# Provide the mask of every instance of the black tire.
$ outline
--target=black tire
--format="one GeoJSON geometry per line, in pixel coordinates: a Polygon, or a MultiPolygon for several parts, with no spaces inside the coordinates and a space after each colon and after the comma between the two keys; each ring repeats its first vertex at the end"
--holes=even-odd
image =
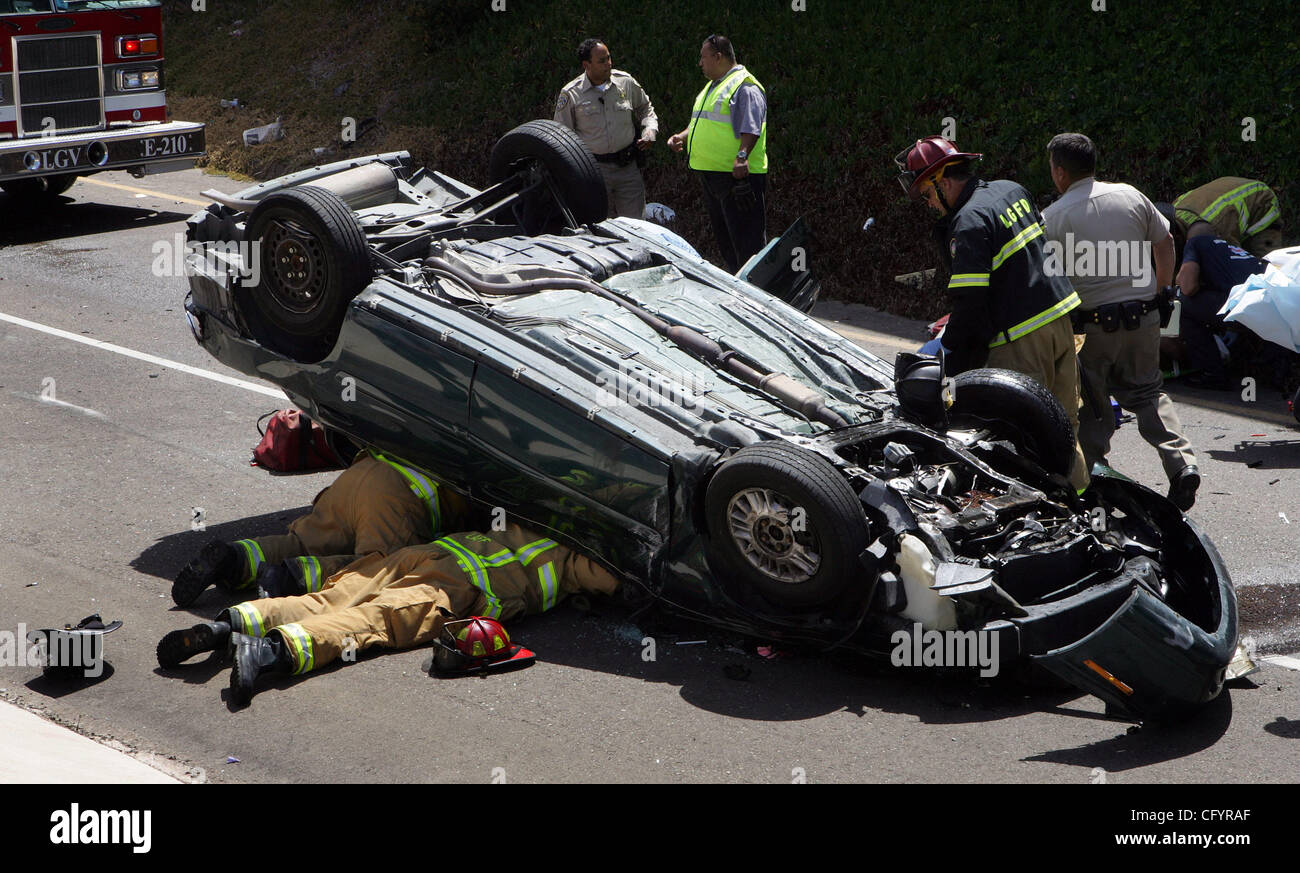
{"type": "Polygon", "coordinates": [[[367,241],[350,208],[333,192],[310,186],[302,186],[271,193],[256,205],[246,223],[245,237],[261,268],[257,286],[239,286],[236,299],[256,339],[268,348],[302,362],[318,362],[333,348],[349,302],[374,278],[367,241]]]}
{"type": "MultiPolygon", "coordinates": [[[[489,166],[490,179],[495,185],[530,165],[540,165],[550,177],[578,224],[603,221],[608,215],[608,202],[603,177],[592,153],[572,131],[560,124],[549,120],[537,120],[520,125],[501,137],[492,149],[489,166]]],[[[560,215],[546,191],[539,189],[526,195],[516,215],[529,235],[544,232],[560,215]]]]}
{"type": "Polygon", "coordinates": [[[1075,457],[1075,432],[1061,404],[1047,388],[1035,379],[1011,370],[987,368],[967,371],[956,376],[953,382],[954,403],[948,412],[951,428],[982,427],[992,430],[999,438],[1007,440],[1049,473],[1069,476],[1075,457]]]}
{"type": "Polygon", "coordinates": [[[755,591],[773,605],[796,609],[822,605],[839,596],[849,583],[863,574],[858,558],[869,543],[869,525],[857,496],[839,471],[829,461],[809,451],[782,442],[766,442],[741,449],[718,470],[706,488],[705,519],[710,542],[709,559],[722,584],[755,591]],[[797,531],[792,509],[803,508],[803,531],[797,531]]]}
{"type": "Polygon", "coordinates": [[[68,175],[41,177],[14,180],[0,183],[0,187],[9,197],[33,204],[51,204],[57,202],[57,198],[71,188],[78,177],[74,174],[68,175]]]}

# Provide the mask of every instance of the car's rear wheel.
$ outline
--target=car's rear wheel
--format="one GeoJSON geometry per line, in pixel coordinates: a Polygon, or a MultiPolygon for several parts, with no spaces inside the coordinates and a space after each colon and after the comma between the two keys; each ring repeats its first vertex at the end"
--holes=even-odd
{"type": "Polygon", "coordinates": [[[1069,476],[1075,457],[1075,432],[1065,411],[1052,393],[1035,379],[1011,370],[987,368],[967,371],[955,377],[952,386],[954,401],[948,412],[950,428],[984,428],[993,432],[996,437],[1010,441],[1022,452],[1050,473],[1069,476]]]}
{"type": "Polygon", "coordinates": [[[1291,401],[1291,408],[1294,416],[1299,423],[1300,421],[1300,388],[1298,388],[1291,401]]]}
{"type": "Polygon", "coordinates": [[[51,176],[14,180],[0,183],[0,187],[9,197],[32,204],[47,204],[56,202],[57,198],[71,188],[78,177],[74,174],[70,175],[51,176]]]}
{"type": "Polygon", "coordinates": [[[728,582],[754,590],[776,606],[802,608],[824,604],[840,595],[860,569],[856,560],[869,543],[869,527],[860,503],[841,473],[829,461],[809,451],[778,441],[742,448],[716,472],[705,491],[705,517],[710,540],[710,559],[716,572],[728,582]]]}
{"type": "MultiPolygon", "coordinates": [[[[537,120],[520,125],[502,136],[492,149],[489,165],[490,179],[495,185],[516,173],[530,174],[539,169],[549,178],[578,225],[604,220],[607,216],[608,202],[602,174],[590,150],[571,130],[553,121],[537,120]]],[[[515,211],[516,217],[529,235],[545,232],[563,218],[560,209],[544,185],[525,193],[515,211]]]]}
{"type": "Polygon", "coordinates": [[[349,303],[374,277],[366,238],[349,207],[335,193],[309,185],[272,193],[259,202],[249,215],[244,238],[250,245],[249,257],[256,260],[258,268],[257,284],[240,286],[236,297],[255,337],[266,347],[302,362],[317,362],[332,350],[349,303]]]}

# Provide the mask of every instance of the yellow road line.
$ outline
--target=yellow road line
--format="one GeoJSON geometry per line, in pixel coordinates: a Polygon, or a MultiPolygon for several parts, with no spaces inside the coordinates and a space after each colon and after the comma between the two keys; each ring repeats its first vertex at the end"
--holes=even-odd
{"type": "Polygon", "coordinates": [[[164,192],[153,191],[128,185],[104,181],[94,178],[86,177],[80,180],[87,183],[137,194],[142,194],[162,199],[170,199],[201,207],[209,206],[211,201],[199,200],[164,192]]]}

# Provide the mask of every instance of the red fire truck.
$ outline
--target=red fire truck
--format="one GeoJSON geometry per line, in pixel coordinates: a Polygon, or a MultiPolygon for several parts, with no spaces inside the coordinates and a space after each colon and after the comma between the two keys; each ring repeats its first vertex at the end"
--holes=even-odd
{"type": "Polygon", "coordinates": [[[205,127],[202,123],[168,122],[165,98],[160,0],[0,0],[0,186],[9,197],[0,199],[0,211],[18,199],[53,199],[68,189],[78,176],[109,170],[127,170],[137,176],[190,168],[205,152],[205,127]]]}

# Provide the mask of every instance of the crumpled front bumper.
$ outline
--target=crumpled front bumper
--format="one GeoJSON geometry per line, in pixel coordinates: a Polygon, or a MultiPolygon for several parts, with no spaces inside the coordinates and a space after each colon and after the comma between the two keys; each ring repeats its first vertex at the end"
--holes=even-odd
{"type": "MultiPolygon", "coordinates": [[[[1190,520],[1178,515],[1177,528],[1166,527],[1166,537],[1175,532],[1182,536],[1167,549],[1182,548],[1181,567],[1201,566],[1196,578],[1184,579],[1184,602],[1194,596],[1196,607],[1205,613],[1197,622],[1170,605],[1176,598],[1162,598],[1145,586],[1134,586],[1128,597],[1098,624],[1079,627],[1077,639],[1041,654],[1031,654],[1031,659],[1062,679],[1141,720],[1177,718],[1218,695],[1239,641],[1237,601],[1231,579],[1216,548],[1190,520]]],[[[1144,500],[1166,503],[1170,514],[1179,515],[1165,499],[1133,483],[1110,479],[1102,487],[1145,492],[1144,500]]]]}

